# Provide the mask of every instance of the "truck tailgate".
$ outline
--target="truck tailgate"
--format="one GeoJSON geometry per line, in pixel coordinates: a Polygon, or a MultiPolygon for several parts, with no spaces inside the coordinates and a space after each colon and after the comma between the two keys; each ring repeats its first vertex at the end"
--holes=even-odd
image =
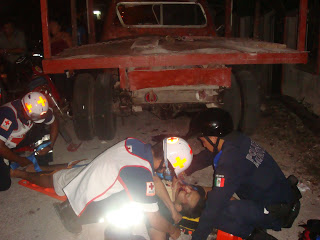
{"type": "Polygon", "coordinates": [[[228,65],[245,64],[294,64],[307,62],[307,52],[303,52],[288,48],[283,44],[258,41],[249,39],[231,38],[209,37],[185,37],[181,38],[161,37],[142,37],[131,39],[115,40],[107,42],[85,45],[64,50],[60,55],[42,61],[45,73],[62,73],[66,70],[71,69],[125,68],[130,67],[179,66],[184,66],[218,64],[228,65]]]}

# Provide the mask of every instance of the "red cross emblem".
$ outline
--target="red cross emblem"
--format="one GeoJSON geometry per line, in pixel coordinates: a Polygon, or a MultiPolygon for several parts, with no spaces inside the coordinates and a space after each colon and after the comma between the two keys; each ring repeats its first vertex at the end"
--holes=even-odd
{"type": "Polygon", "coordinates": [[[179,140],[179,138],[175,137],[169,137],[171,138],[167,138],[167,143],[170,144],[174,144],[178,142],[179,140]]]}
{"type": "Polygon", "coordinates": [[[146,188],[147,186],[146,192],[146,196],[154,196],[155,194],[155,187],[153,182],[146,182],[146,188]]]}
{"type": "Polygon", "coordinates": [[[2,123],[1,126],[1,128],[5,130],[6,131],[8,131],[12,123],[12,121],[8,120],[10,119],[5,118],[2,123]]]}

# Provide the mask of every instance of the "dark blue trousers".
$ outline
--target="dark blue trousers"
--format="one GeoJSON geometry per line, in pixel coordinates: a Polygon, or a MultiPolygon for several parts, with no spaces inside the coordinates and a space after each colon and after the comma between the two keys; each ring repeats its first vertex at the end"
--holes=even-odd
{"type": "Polygon", "coordinates": [[[11,185],[10,170],[9,166],[7,166],[4,162],[3,158],[0,155],[0,191],[5,191],[9,189],[11,185]]]}
{"type": "Polygon", "coordinates": [[[226,232],[242,238],[247,238],[252,232],[255,228],[272,229],[277,231],[281,230],[280,222],[274,219],[268,214],[264,214],[264,207],[255,202],[248,200],[236,200],[232,201],[229,201],[227,207],[223,211],[221,215],[215,221],[215,228],[226,232]]]}

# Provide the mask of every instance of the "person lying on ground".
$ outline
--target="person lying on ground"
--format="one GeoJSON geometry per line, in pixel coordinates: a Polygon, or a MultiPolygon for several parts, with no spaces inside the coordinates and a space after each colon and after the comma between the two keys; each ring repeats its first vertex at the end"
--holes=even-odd
{"type": "MultiPolygon", "coordinates": [[[[174,183],[169,185],[167,181],[163,181],[167,191],[173,203],[176,210],[183,216],[181,220],[176,224],[181,228],[184,229],[190,229],[190,220],[195,220],[193,221],[198,222],[202,211],[205,207],[206,197],[206,192],[203,187],[194,185],[190,185],[178,180],[173,182],[174,183]]],[[[174,221],[169,210],[161,200],[162,199],[158,199],[159,211],[162,216],[167,220],[172,223],[174,223],[174,221]]],[[[148,230],[150,236],[154,239],[166,239],[166,233],[162,232],[150,227],[148,230]]]]}
{"type": "Polygon", "coordinates": [[[191,163],[193,155],[189,144],[181,138],[167,138],[151,147],[151,144],[146,144],[136,139],[129,138],[118,143],[101,154],[88,164],[77,163],[72,168],[66,169],[60,169],[67,166],[59,166],[60,170],[50,174],[32,173],[19,170],[11,170],[11,176],[25,179],[40,186],[47,187],[53,187],[58,196],[66,195],[68,200],[56,206],[55,207],[64,225],[68,231],[75,233],[80,233],[82,229],[80,225],[97,222],[100,218],[99,215],[106,212],[101,210],[106,208],[113,201],[122,201],[126,202],[129,200],[140,205],[144,211],[150,226],[158,231],[168,233],[172,239],[178,239],[181,233],[180,229],[176,227],[161,216],[155,195],[159,197],[170,211],[175,223],[181,219],[181,215],[175,209],[164,186],[159,177],[154,174],[155,171],[163,171],[163,166],[171,166],[176,175],[188,168],[191,163]]]}

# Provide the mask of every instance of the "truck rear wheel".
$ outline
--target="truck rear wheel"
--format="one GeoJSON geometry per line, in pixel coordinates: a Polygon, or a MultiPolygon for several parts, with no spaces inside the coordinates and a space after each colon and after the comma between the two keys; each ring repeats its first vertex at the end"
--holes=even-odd
{"type": "Polygon", "coordinates": [[[259,118],[259,113],[260,109],[258,83],[251,72],[242,70],[242,71],[236,72],[235,76],[232,76],[232,85],[230,89],[227,89],[224,95],[224,106],[223,108],[229,112],[233,118],[234,124],[235,129],[249,135],[253,133],[257,126],[259,118]]]}
{"type": "Polygon", "coordinates": [[[93,110],[94,79],[92,75],[87,73],[83,73],[78,75],[75,80],[74,86],[73,101],[72,105],[73,113],[73,117],[74,129],[77,136],[79,140],[89,140],[93,139],[94,135],[93,126],[93,110]]]}
{"type": "Polygon", "coordinates": [[[100,140],[111,140],[114,138],[116,131],[116,116],[113,111],[113,96],[114,90],[113,85],[113,80],[111,74],[107,73],[102,73],[104,74],[99,74],[96,80],[94,90],[95,88],[94,101],[94,125],[96,137],[97,135],[100,140]]]}

